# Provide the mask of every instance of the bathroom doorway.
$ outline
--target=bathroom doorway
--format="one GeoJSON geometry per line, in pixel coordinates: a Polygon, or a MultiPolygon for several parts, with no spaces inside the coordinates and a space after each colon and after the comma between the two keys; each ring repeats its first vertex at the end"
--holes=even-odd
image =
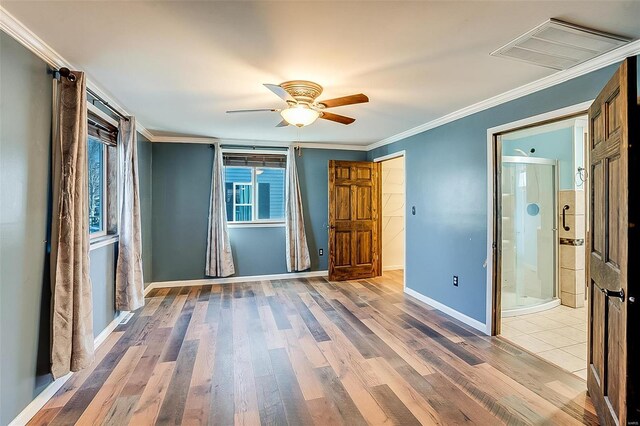
{"type": "Polygon", "coordinates": [[[550,362],[586,380],[587,355],[586,268],[585,242],[588,238],[586,197],[588,182],[585,171],[587,131],[587,116],[578,115],[495,134],[496,150],[496,178],[498,223],[496,227],[500,234],[496,270],[496,334],[550,362]]]}

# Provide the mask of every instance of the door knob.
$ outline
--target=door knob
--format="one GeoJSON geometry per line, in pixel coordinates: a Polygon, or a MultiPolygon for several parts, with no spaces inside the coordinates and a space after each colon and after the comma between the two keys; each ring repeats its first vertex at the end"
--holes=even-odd
{"type": "Polygon", "coordinates": [[[621,290],[616,291],[605,289],[604,288],[600,290],[608,297],[615,297],[620,298],[622,302],[623,301],[625,300],[625,294],[624,289],[619,289],[621,290]]]}

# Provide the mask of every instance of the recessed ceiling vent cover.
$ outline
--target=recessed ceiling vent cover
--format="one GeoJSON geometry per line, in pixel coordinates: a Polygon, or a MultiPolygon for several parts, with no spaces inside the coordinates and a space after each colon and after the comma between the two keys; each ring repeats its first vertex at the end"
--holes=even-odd
{"type": "Polygon", "coordinates": [[[508,58],[558,70],[565,70],[630,42],[627,38],[590,29],[554,19],[550,19],[499,49],[490,54],[494,56],[508,58]]]}

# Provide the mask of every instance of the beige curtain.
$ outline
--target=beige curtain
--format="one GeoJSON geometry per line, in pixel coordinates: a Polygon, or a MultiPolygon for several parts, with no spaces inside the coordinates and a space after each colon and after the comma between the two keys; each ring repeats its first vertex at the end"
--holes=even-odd
{"type": "Polygon", "coordinates": [[[206,262],[205,275],[215,277],[226,277],[234,274],[235,270],[227,227],[224,187],[224,176],[222,152],[219,143],[216,143],[214,147],[214,159],[212,171],[212,181],[211,186],[207,244],[206,262]]]}
{"type": "Polygon", "coordinates": [[[305,230],[302,203],[297,172],[295,151],[293,147],[289,148],[286,170],[286,206],[285,210],[286,230],[286,254],[287,268],[288,272],[299,271],[303,271],[309,269],[311,265],[305,230]]]}
{"type": "Polygon", "coordinates": [[[120,165],[119,169],[120,197],[118,258],[116,272],[116,309],[123,311],[132,311],[144,306],[144,281],[143,277],[141,228],[137,157],[137,137],[135,117],[129,117],[129,120],[121,119],[119,129],[119,151],[120,165]]]}
{"type": "Polygon", "coordinates": [[[77,371],[89,365],[93,361],[94,347],[91,280],[89,274],[88,186],[87,157],[87,116],[85,75],[81,72],[72,72],[75,81],[62,77],[56,87],[56,112],[54,116],[54,132],[52,160],[53,202],[51,249],[52,313],[52,375],[57,379],[71,371],[77,371]]]}

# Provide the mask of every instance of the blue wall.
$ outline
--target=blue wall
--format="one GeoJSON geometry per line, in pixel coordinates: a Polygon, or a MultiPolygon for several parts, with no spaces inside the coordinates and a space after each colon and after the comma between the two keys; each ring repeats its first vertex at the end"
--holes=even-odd
{"type": "MultiPolygon", "coordinates": [[[[153,246],[152,271],[153,281],[168,281],[204,278],[208,211],[213,151],[207,144],[181,144],[153,143],[152,204],[153,218],[152,222],[153,246]]],[[[313,270],[327,270],[328,167],[329,159],[346,160],[366,160],[366,152],[335,150],[303,149],[303,157],[296,157],[304,208],[305,223],[313,270]],[[321,258],[317,251],[324,248],[324,254],[321,258]]],[[[267,228],[243,227],[229,229],[237,276],[286,273],[284,226],[267,228]]]]}
{"type": "Polygon", "coordinates": [[[487,129],[503,124],[593,99],[616,70],[617,66],[610,66],[545,90],[514,100],[369,152],[367,156],[371,159],[401,150],[406,150],[407,231],[406,286],[483,323],[486,318],[486,270],[484,264],[487,254],[487,129]],[[459,275],[459,288],[452,285],[452,275],[459,275]],[[416,206],[416,216],[410,214],[411,206],[416,206]]]}
{"type": "Polygon", "coordinates": [[[505,156],[522,156],[514,150],[519,149],[529,154],[531,148],[535,148],[535,153],[531,157],[554,159],[558,160],[559,190],[573,190],[575,185],[575,176],[577,171],[574,167],[574,126],[553,131],[511,140],[502,139],[502,154],[505,156]]]}

